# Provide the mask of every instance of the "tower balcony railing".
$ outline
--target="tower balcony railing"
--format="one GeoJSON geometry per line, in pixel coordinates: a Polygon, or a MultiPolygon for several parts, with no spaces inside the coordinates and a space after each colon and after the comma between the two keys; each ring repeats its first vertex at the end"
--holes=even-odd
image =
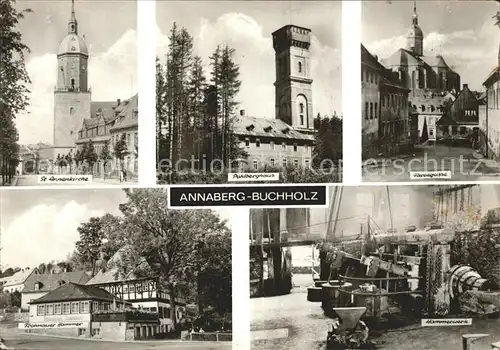
{"type": "Polygon", "coordinates": [[[59,88],[56,86],[54,87],[54,91],[61,92],[91,92],[91,88],[90,87],[87,89],[73,88],[69,87],[59,88]]]}

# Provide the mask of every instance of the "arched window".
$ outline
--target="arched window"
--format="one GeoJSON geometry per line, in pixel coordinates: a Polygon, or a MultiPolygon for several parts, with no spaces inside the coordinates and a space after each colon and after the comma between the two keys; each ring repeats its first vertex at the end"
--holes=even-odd
{"type": "Polygon", "coordinates": [[[304,105],[305,104],[301,103],[299,105],[299,113],[304,113],[304,105]]]}
{"type": "Polygon", "coordinates": [[[298,62],[298,72],[301,73],[302,73],[302,62],[298,62]]]}
{"type": "Polygon", "coordinates": [[[75,86],[75,79],[71,79],[71,89],[74,90],[75,86]]]}

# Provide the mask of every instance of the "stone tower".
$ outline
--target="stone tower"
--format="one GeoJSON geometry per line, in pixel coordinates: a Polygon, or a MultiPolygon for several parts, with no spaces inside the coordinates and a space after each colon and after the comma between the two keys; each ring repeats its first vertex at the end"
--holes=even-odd
{"type": "Polygon", "coordinates": [[[414,6],[412,18],[412,24],[408,32],[407,37],[407,45],[406,49],[412,52],[417,56],[423,56],[423,32],[418,24],[418,16],[416,8],[416,1],[414,1],[414,6]]]}
{"type": "Polygon", "coordinates": [[[78,35],[78,23],[76,19],[74,0],[72,0],[71,9],[71,14],[68,26],[68,33],[59,45],[57,56],[57,83],[54,93],[54,158],[59,154],[65,154],[76,147],[75,141],[78,139],[78,131],[82,127],[83,118],[90,118],[91,98],[91,94],[88,84],[88,62],[89,54],[87,46],[83,38],[78,35]]]}
{"type": "Polygon", "coordinates": [[[281,28],[273,33],[273,46],[275,51],[276,77],[275,88],[276,118],[281,120],[295,128],[306,133],[310,133],[314,132],[313,118],[312,87],[310,60],[310,53],[309,49],[311,41],[311,30],[293,25],[288,25],[281,28]]]}

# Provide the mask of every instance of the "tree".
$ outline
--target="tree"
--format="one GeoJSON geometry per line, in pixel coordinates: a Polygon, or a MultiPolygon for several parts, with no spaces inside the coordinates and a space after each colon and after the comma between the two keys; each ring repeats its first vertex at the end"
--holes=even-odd
{"type": "MultiPolygon", "coordinates": [[[[225,223],[210,210],[172,210],[167,208],[166,190],[162,189],[126,189],[127,202],[120,206],[127,225],[126,236],[128,247],[125,256],[121,260],[120,269],[124,272],[138,266],[145,261],[149,269],[143,269],[142,273],[161,278],[160,282],[166,287],[171,298],[171,319],[175,321],[175,299],[180,293],[185,294],[191,289],[185,287],[194,281],[200,281],[201,273],[208,270],[207,266],[212,266],[211,260],[207,259],[209,253],[203,250],[203,244],[211,243],[211,237],[223,236],[230,237],[230,232],[225,223]]],[[[217,253],[209,258],[217,260],[217,253]]]]}
{"type": "Polygon", "coordinates": [[[88,163],[90,172],[93,173],[93,165],[97,162],[98,158],[98,156],[94,147],[92,140],[89,140],[87,144],[86,143],[87,146],[85,154],[85,160],[88,163]]]}
{"type": "Polygon", "coordinates": [[[73,158],[73,154],[71,149],[70,152],[65,156],[65,160],[69,168],[69,172],[71,175],[72,171],[72,164],[74,159],[73,158]]]}
{"type": "Polygon", "coordinates": [[[103,165],[103,178],[105,178],[106,168],[106,166],[112,158],[111,153],[109,147],[109,140],[106,140],[103,146],[103,148],[99,156],[99,158],[103,165]]]}
{"type": "Polygon", "coordinates": [[[0,3],[0,56],[0,156],[2,179],[2,183],[10,182],[14,173],[19,160],[19,150],[17,129],[14,122],[15,116],[19,113],[25,111],[29,103],[29,92],[28,86],[31,82],[27,73],[24,61],[26,53],[30,52],[29,48],[22,42],[22,34],[17,28],[20,21],[24,18],[25,14],[32,12],[31,10],[27,9],[19,11],[14,7],[15,1],[11,0],[2,0],[0,3]]]}
{"type": "Polygon", "coordinates": [[[79,261],[85,269],[90,269],[93,277],[96,272],[96,264],[100,257],[101,248],[103,244],[103,240],[105,236],[101,219],[98,217],[91,217],[88,222],[82,223],[77,229],[81,238],[76,243],[76,251],[79,261]]]}
{"type": "Polygon", "coordinates": [[[125,134],[122,134],[119,140],[115,143],[114,148],[114,153],[115,157],[119,160],[120,164],[120,167],[123,171],[124,167],[124,161],[125,157],[129,154],[128,149],[128,147],[125,134]]]}
{"type": "Polygon", "coordinates": [[[157,143],[156,147],[157,157],[157,167],[159,166],[161,159],[168,159],[168,149],[166,148],[167,144],[166,145],[165,139],[162,133],[162,128],[167,122],[167,116],[166,112],[167,106],[167,90],[166,73],[161,63],[159,58],[157,56],[156,61],[156,129],[157,143]]]}

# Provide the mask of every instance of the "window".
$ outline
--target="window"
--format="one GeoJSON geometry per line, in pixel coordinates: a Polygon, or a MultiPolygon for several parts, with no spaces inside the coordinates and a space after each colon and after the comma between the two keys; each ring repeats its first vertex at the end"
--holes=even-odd
{"type": "Polygon", "coordinates": [[[78,314],[79,312],[79,303],[77,302],[72,302],[71,305],[71,313],[74,314],[78,314]]]}
{"type": "Polygon", "coordinates": [[[270,145],[271,150],[275,150],[275,144],[273,140],[272,142],[271,140],[270,145]]]}
{"type": "Polygon", "coordinates": [[[40,316],[44,316],[45,314],[45,305],[38,305],[37,308],[37,315],[40,316]]]}
{"type": "Polygon", "coordinates": [[[63,303],[62,306],[62,314],[70,314],[70,303],[63,303]]]}
{"type": "Polygon", "coordinates": [[[74,90],[75,88],[75,79],[71,79],[71,89],[74,90]]]}
{"type": "Polygon", "coordinates": [[[282,166],[285,167],[287,166],[287,159],[283,159],[282,162],[282,166]]]}
{"type": "Polygon", "coordinates": [[[92,301],[92,310],[94,311],[98,311],[99,309],[99,303],[94,301],[93,303],[92,301]]]}
{"type": "Polygon", "coordinates": [[[245,139],[245,146],[248,148],[250,146],[250,142],[249,139],[245,139]]]}
{"type": "Polygon", "coordinates": [[[299,106],[299,113],[304,113],[304,107],[303,103],[300,103],[299,106]]]}
{"type": "Polygon", "coordinates": [[[92,331],[92,336],[99,336],[100,334],[100,328],[93,328],[92,331]]]}
{"type": "Polygon", "coordinates": [[[370,102],[370,119],[373,119],[373,104],[374,103],[370,102]]]}
{"type": "Polygon", "coordinates": [[[369,103],[367,102],[365,102],[365,119],[368,120],[369,118],[369,103]]]}
{"type": "Polygon", "coordinates": [[[78,336],[85,336],[86,334],[86,329],[84,328],[79,328],[78,331],[78,336]]]}
{"type": "Polygon", "coordinates": [[[80,314],[82,314],[89,313],[89,302],[80,302],[80,314]]]}
{"type": "Polygon", "coordinates": [[[302,115],[300,115],[300,125],[304,125],[304,116],[302,115]]]}
{"type": "Polygon", "coordinates": [[[282,150],[285,151],[286,149],[286,143],[282,143],[282,150]]]}
{"type": "Polygon", "coordinates": [[[61,313],[61,305],[59,302],[58,304],[54,304],[54,314],[56,315],[60,315],[61,313]]]}
{"type": "Polygon", "coordinates": [[[294,161],[294,166],[297,167],[299,166],[299,162],[296,158],[294,161]]]}
{"type": "Polygon", "coordinates": [[[305,166],[308,167],[309,167],[310,163],[310,162],[307,158],[305,161],[305,166]]]}
{"type": "Polygon", "coordinates": [[[49,315],[53,315],[54,311],[54,305],[52,304],[48,304],[46,307],[46,314],[49,315]]]}
{"type": "Polygon", "coordinates": [[[40,282],[36,282],[34,288],[35,286],[35,290],[41,290],[43,286],[44,285],[40,282]]]}
{"type": "Polygon", "coordinates": [[[377,117],[378,103],[375,103],[374,106],[375,106],[374,109],[374,118],[378,118],[377,117]]]}
{"type": "Polygon", "coordinates": [[[274,167],[275,165],[275,159],[271,158],[273,159],[270,159],[270,163],[271,167],[274,167]]]}
{"type": "Polygon", "coordinates": [[[257,160],[253,160],[253,169],[256,170],[258,169],[258,164],[257,160]]]}
{"type": "Polygon", "coordinates": [[[298,150],[298,145],[296,144],[294,144],[293,147],[294,152],[297,152],[298,150]]]}
{"type": "Polygon", "coordinates": [[[256,147],[260,147],[260,139],[256,139],[256,147]]]}
{"type": "Polygon", "coordinates": [[[298,72],[301,73],[302,73],[302,62],[298,62],[298,72]]]}

